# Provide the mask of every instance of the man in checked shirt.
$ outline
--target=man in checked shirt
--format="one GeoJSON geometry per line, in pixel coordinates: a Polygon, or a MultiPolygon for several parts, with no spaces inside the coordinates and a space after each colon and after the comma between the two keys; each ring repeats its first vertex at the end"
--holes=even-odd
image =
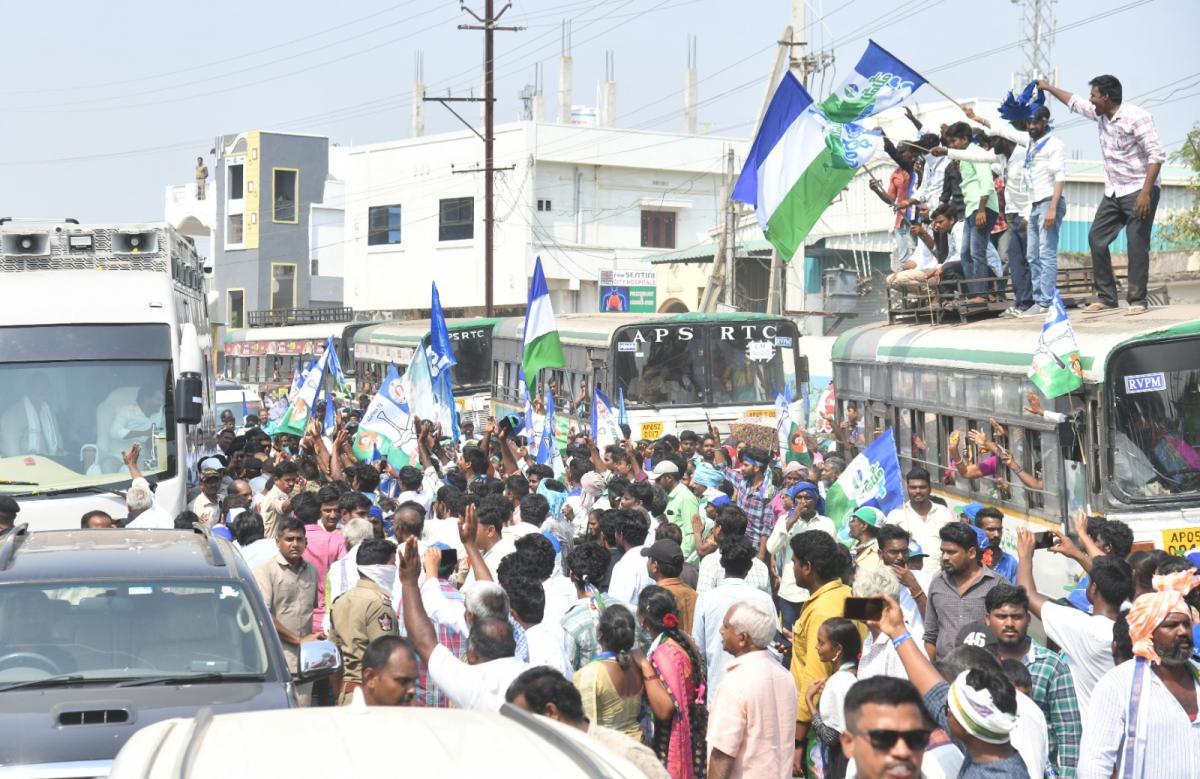
{"type": "Polygon", "coordinates": [[[1039,79],[1038,86],[1053,95],[1073,112],[1097,122],[1101,154],[1104,162],[1104,196],[1095,213],[1088,237],[1093,261],[1094,285],[1098,300],[1084,308],[1088,313],[1116,309],[1118,303],[1109,245],[1125,227],[1128,244],[1127,316],[1145,313],[1149,265],[1149,244],[1160,193],[1160,172],[1165,156],[1151,114],[1135,105],[1124,103],[1121,82],[1113,75],[1100,75],[1090,81],[1090,97],[1086,100],[1039,79]]]}

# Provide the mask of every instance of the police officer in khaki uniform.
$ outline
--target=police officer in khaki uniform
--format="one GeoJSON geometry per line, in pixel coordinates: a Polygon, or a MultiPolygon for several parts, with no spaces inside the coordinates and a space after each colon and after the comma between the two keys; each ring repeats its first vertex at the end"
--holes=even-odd
{"type": "Polygon", "coordinates": [[[330,626],[329,638],[336,643],[343,656],[343,677],[338,704],[343,705],[350,703],[354,690],[362,685],[362,661],[368,645],[376,638],[386,635],[398,635],[398,623],[390,592],[396,571],[396,547],[389,541],[382,539],[368,539],[359,546],[356,561],[360,578],[357,585],[339,596],[330,607],[330,626]]]}

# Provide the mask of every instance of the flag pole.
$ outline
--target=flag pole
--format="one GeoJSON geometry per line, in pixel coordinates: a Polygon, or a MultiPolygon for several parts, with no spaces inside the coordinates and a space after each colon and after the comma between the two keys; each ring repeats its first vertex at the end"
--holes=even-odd
{"type": "Polygon", "coordinates": [[[960,109],[965,115],[966,111],[965,107],[954,98],[930,81],[926,80],[925,85],[930,87],[948,100],[960,109]]]}

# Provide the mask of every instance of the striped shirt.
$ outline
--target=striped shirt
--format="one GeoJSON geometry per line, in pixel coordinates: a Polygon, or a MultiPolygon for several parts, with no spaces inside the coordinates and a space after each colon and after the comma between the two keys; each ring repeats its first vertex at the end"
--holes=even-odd
{"type": "Polygon", "coordinates": [[[1030,639],[1030,650],[1022,660],[1032,678],[1031,697],[1043,712],[1049,729],[1049,757],[1059,779],[1074,779],[1079,756],[1079,744],[1082,733],[1082,718],[1070,669],[1062,655],[1030,639]]]}
{"type": "Polygon", "coordinates": [[[751,487],[744,478],[740,470],[726,467],[725,474],[734,486],[737,504],[747,516],[747,527],[746,536],[757,551],[761,540],[766,539],[773,529],[775,517],[771,507],[771,502],[777,492],[768,478],[764,477],[757,487],[751,487]]]}
{"type": "MultiPolygon", "coordinates": [[[[440,689],[429,681],[427,665],[423,662],[419,664],[419,673],[416,689],[416,697],[417,705],[425,707],[450,707],[450,701],[440,689]]],[[[456,657],[461,657],[465,647],[465,636],[461,633],[445,624],[434,621],[434,625],[437,635],[438,643],[446,648],[456,657]]],[[[464,595],[448,580],[440,579],[436,582],[446,600],[463,603],[464,595]]]]}
{"type": "MultiPolygon", "coordinates": [[[[1144,184],[1150,163],[1164,163],[1166,158],[1150,113],[1132,104],[1122,102],[1112,118],[1099,114],[1088,100],[1073,94],[1067,106],[1070,111],[1097,122],[1101,154],[1104,162],[1105,196],[1121,197],[1139,191],[1144,184]]],[[[1161,187],[1161,173],[1153,185],[1161,187]]]]}

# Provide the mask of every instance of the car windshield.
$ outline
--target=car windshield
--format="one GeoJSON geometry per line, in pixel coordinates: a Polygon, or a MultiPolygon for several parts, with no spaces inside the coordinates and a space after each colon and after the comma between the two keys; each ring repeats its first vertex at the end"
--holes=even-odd
{"type": "Polygon", "coordinates": [[[1116,487],[1129,498],[1135,500],[1176,499],[1200,493],[1200,365],[1195,364],[1196,339],[1135,346],[1124,350],[1114,357],[1110,368],[1113,393],[1111,473],[1116,487]]]}
{"type": "Polygon", "coordinates": [[[492,326],[484,326],[454,329],[449,332],[457,363],[452,369],[452,376],[454,389],[486,386],[490,382],[492,366],[491,361],[492,326]]]}
{"type": "Polygon", "coordinates": [[[265,644],[254,611],[240,584],[204,581],[190,582],[133,581],[101,584],[81,581],[0,587],[0,687],[65,675],[77,675],[85,679],[125,680],[163,676],[186,676],[206,674],[263,675],[268,668],[265,644]]]}

